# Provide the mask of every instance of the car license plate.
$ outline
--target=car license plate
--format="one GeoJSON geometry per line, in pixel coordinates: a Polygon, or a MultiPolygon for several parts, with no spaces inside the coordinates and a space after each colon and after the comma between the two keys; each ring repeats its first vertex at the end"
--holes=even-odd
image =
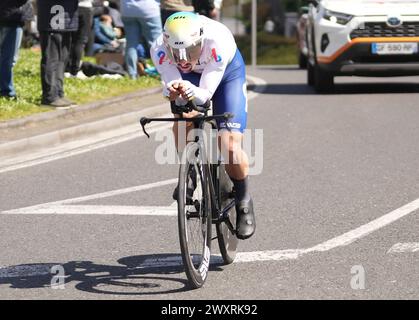
{"type": "Polygon", "coordinates": [[[373,43],[372,46],[372,53],[374,54],[383,55],[387,55],[414,54],[418,52],[418,44],[416,43],[406,42],[408,43],[373,43]]]}

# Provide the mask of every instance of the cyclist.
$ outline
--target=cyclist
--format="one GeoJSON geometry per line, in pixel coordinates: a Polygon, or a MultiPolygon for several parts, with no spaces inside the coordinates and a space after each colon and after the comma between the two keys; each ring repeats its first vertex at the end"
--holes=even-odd
{"type": "MultiPolygon", "coordinates": [[[[253,206],[253,202],[248,189],[248,177],[249,165],[247,156],[241,147],[243,132],[246,127],[247,115],[247,106],[245,64],[235,42],[234,37],[227,27],[220,23],[204,16],[189,12],[178,12],[167,17],[162,35],[156,40],[150,50],[153,61],[162,78],[163,88],[163,94],[170,100],[172,105],[185,105],[189,100],[194,99],[197,105],[202,105],[212,98],[214,114],[221,114],[225,112],[233,113],[234,117],[226,121],[222,120],[218,121],[219,133],[219,145],[224,157],[227,172],[233,182],[235,190],[237,218],[236,225],[238,239],[247,239],[253,235],[256,227],[253,206]]],[[[175,122],[173,128],[176,144],[179,152],[178,127],[182,124],[175,122]]],[[[189,117],[196,116],[196,112],[191,112],[182,116],[189,117]]],[[[187,122],[186,133],[194,124],[187,122]]],[[[176,113],[175,108],[171,108],[176,117],[180,117],[176,113]]]]}

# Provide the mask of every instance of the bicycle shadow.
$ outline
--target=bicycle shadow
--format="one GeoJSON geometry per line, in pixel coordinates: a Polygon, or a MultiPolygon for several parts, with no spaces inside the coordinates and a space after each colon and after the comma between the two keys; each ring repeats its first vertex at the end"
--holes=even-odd
{"type": "MultiPolygon", "coordinates": [[[[24,264],[0,268],[0,285],[8,285],[14,289],[24,289],[51,288],[53,284],[57,284],[57,272],[52,267],[61,265],[64,271],[63,282],[65,286],[71,283],[75,283],[74,287],[78,290],[95,294],[133,296],[165,294],[181,292],[192,290],[188,285],[179,254],[154,254],[152,255],[145,255],[125,257],[118,260],[119,265],[98,264],[91,261],[70,261],[66,263],[50,263],[24,264]]],[[[213,256],[209,271],[222,271],[222,260],[217,256],[213,256]]]]}

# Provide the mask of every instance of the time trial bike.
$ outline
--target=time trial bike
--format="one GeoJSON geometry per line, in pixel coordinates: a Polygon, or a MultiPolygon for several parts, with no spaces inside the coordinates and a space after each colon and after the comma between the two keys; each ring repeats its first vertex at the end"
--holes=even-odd
{"type": "Polygon", "coordinates": [[[217,157],[217,161],[210,161],[207,149],[207,143],[203,133],[207,127],[218,131],[217,120],[222,119],[226,120],[233,117],[233,113],[226,113],[219,115],[208,115],[210,108],[210,102],[200,106],[196,105],[192,99],[186,106],[177,107],[172,102],[172,112],[180,114],[180,118],[153,118],[141,117],[140,122],[144,133],[149,137],[145,127],[149,123],[157,121],[170,122],[192,122],[196,134],[193,141],[187,143],[182,154],[177,191],[178,227],[180,246],[183,264],[191,288],[201,288],[206,281],[209,269],[211,254],[211,241],[217,238],[221,255],[225,265],[233,262],[236,256],[238,241],[235,228],[236,222],[235,198],[233,184],[225,170],[221,157],[217,157]],[[199,115],[192,118],[184,118],[181,114],[193,111],[198,111],[199,115]],[[214,223],[216,230],[216,238],[212,239],[212,227],[214,223]]]}

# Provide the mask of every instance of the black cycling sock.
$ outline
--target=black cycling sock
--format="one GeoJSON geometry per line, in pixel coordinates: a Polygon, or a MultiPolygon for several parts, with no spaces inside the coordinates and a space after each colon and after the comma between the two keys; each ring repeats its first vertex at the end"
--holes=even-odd
{"type": "Polygon", "coordinates": [[[248,176],[242,180],[236,180],[231,178],[232,182],[233,182],[235,191],[235,195],[236,201],[240,202],[241,201],[249,201],[250,199],[250,195],[248,189],[248,176]]]}

